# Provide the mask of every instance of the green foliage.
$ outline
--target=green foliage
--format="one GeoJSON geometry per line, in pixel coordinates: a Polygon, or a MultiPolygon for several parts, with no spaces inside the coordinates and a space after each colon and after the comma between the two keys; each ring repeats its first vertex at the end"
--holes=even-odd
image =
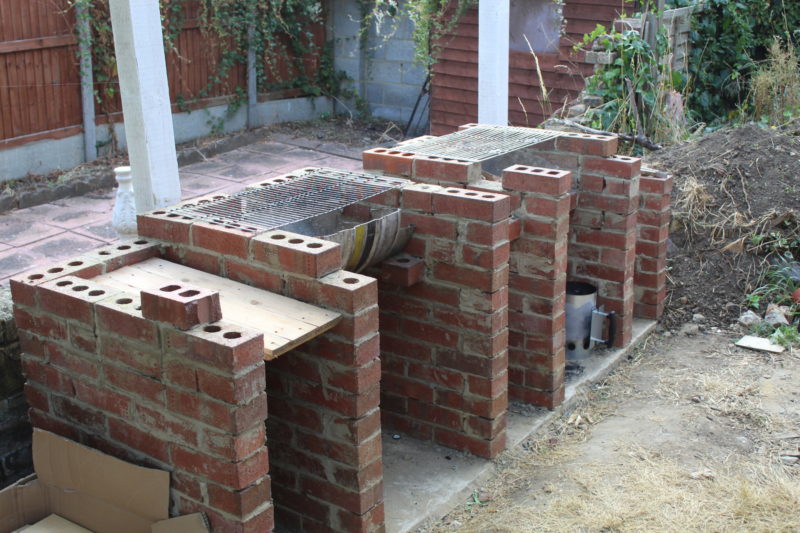
{"type": "Polygon", "coordinates": [[[787,326],[780,326],[774,330],[770,336],[770,340],[774,343],[787,347],[800,347],[800,332],[797,327],[791,325],[787,326]]]}
{"type": "Polygon", "coordinates": [[[628,30],[622,32],[608,31],[600,24],[592,33],[584,36],[583,46],[598,42],[604,51],[615,56],[610,65],[599,65],[593,75],[587,80],[586,87],[587,92],[602,98],[603,103],[599,108],[591,109],[586,113],[593,127],[609,131],[646,136],[659,142],[672,137],[676,128],[675,117],[670,117],[667,108],[667,98],[670,92],[681,86],[683,82],[680,74],[670,72],[667,66],[660,64],[657,59],[668,51],[668,43],[665,34],[658,35],[655,50],[643,39],[638,31],[628,30]]]}
{"type": "Polygon", "coordinates": [[[792,299],[792,295],[800,286],[800,265],[795,260],[793,255],[787,251],[777,263],[768,268],[761,281],[759,287],[746,296],[748,306],[756,309],[761,308],[763,304],[785,305],[796,313],[800,312],[800,304],[795,303],[792,299]]]}
{"type": "Polygon", "coordinates": [[[697,118],[711,124],[724,122],[734,118],[740,110],[749,111],[751,107],[749,81],[756,69],[756,65],[767,58],[769,49],[775,37],[780,37],[787,45],[797,48],[800,36],[800,3],[795,0],[706,0],[704,11],[694,16],[690,65],[690,79],[689,106],[697,118]]]}
{"type": "MultiPolygon", "coordinates": [[[[239,67],[247,65],[248,51],[254,51],[258,91],[298,90],[303,94],[338,96],[346,95],[343,86],[347,78],[345,74],[334,70],[329,44],[320,47],[309,29],[322,21],[322,0],[199,0],[198,18],[205,37],[211,71],[204,87],[192,95],[178,94],[175,99],[180,110],[188,111],[192,102],[221,94],[229,95],[229,103],[224,117],[209,117],[208,123],[213,133],[221,131],[225,119],[246,103],[246,89],[235,85],[233,78],[239,67]],[[309,67],[307,57],[317,55],[320,59],[318,68],[309,67]]],[[[96,94],[101,113],[109,114],[115,110],[118,92],[117,70],[108,0],[71,0],[70,5],[90,27],[89,45],[92,51],[94,81],[99,89],[96,94]]],[[[177,43],[184,26],[187,6],[191,4],[186,0],[159,0],[165,50],[181,59],[177,43]]]]}

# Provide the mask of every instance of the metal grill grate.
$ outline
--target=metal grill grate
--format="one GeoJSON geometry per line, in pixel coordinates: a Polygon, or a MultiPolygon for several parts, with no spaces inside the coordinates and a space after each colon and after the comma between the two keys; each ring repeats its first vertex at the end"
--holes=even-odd
{"type": "Polygon", "coordinates": [[[266,183],[261,187],[244,190],[227,197],[196,205],[186,205],[170,209],[171,213],[249,230],[270,230],[335,211],[410,183],[408,180],[323,168],[313,168],[300,172],[281,183],[266,183]]]}
{"type": "Polygon", "coordinates": [[[412,140],[407,143],[401,143],[397,148],[409,153],[431,156],[443,157],[474,162],[484,161],[555,138],[563,134],[563,132],[548,130],[518,127],[490,125],[477,125],[446,135],[439,137],[412,140]]]}

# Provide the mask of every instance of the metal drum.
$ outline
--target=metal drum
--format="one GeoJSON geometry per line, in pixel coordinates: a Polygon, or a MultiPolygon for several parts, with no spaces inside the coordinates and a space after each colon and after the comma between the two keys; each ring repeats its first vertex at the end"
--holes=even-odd
{"type": "Polygon", "coordinates": [[[609,346],[613,345],[616,329],[616,316],[614,312],[606,313],[596,305],[597,297],[597,288],[589,283],[579,282],[567,282],[566,291],[566,355],[568,360],[579,360],[588,357],[597,342],[604,343],[609,346]],[[608,339],[604,340],[601,335],[607,318],[608,322],[608,339]]]}

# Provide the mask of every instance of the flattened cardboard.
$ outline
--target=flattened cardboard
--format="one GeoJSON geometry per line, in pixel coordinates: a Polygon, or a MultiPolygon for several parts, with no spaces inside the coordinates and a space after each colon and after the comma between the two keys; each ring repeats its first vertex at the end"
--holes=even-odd
{"type": "Polygon", "coordinates": [[[57,515],[52,514],[42,520],[37,522],[31,526],[23,527],[19,532],[30,533],[94,533],[89,530],[84,528],[57,515]]]}
{"type": "Polygon", "coordinates": [[[152,533],[190,533],[207,532],[208,528],[205,517],[199,512],[194,514],[186,515],[155,523],[152,527],[152,533]]]}
{"type": "Polygon", "coordinates": [[[198,533],[207,532],[205,525],[191,529],[185,517],[168,520],[169,491],[169,474],[164,471],[136,466],[42,430],[35,429],[33,436],[33,461],[36,474],[0,491],[0,533],[7,533],[40,520],[53,512],[96,533],[151,533],[155,523],[170,524],[164,531],[174,531],[182,533],[198,533]],[[170,530],[172,520],[177,520],[178,526],[170,530]]]}

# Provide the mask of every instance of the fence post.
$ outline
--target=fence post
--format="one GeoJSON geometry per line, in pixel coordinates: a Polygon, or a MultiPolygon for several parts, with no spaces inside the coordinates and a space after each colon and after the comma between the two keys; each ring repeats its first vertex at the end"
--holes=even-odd
{"type": "Polygon", "coordinates": [[[253,39],[254,29],[252,24],[248,29],[247,75],[247,95],[248,99],[247,110],[247,129],[255,128],[256,124],[257,86],[256,55],[253,45],[253,39]]]}
{"type": "Polygon", "coordinates": [[[97,159],[96,131],[95,114],[94,93],[93,70],[91,46],[92,41],[89,20],[90,15],[84,3],[78,1],[75,5],[79,43],[82,113],[84,140],[84,157],[87,162],[97,159]]]}

